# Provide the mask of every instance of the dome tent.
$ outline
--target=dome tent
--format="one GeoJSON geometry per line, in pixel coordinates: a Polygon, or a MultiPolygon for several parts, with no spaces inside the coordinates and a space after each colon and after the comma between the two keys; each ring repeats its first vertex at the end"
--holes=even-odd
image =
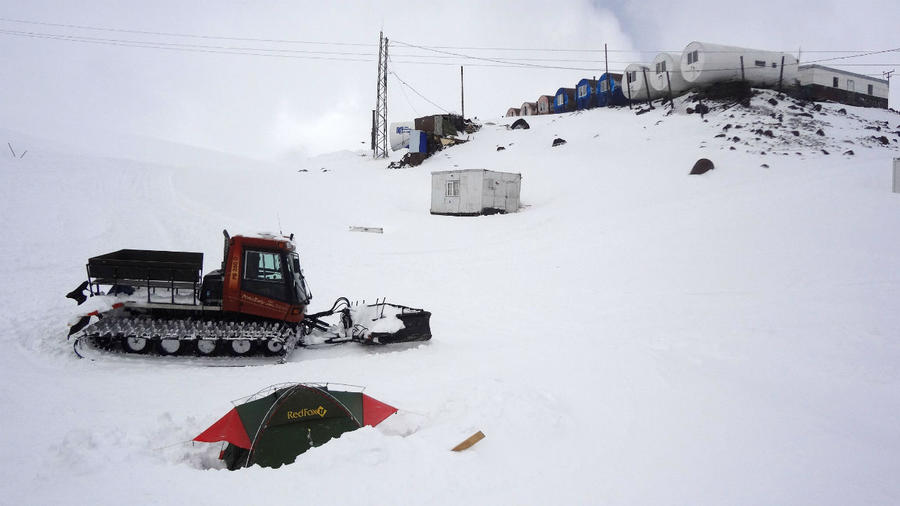
{"type": "Polygon", "coordinates": [[[297,456],[342,434],[366,426],[375,426],[398,410],[360,392],[332,390],[326,385],[296,383],[269,387],[234,408],[194,439],[201,442],[229,442],[220,457],[230,470],[257,464],[263,467],[277,467],[294,462],[297,456]]]}

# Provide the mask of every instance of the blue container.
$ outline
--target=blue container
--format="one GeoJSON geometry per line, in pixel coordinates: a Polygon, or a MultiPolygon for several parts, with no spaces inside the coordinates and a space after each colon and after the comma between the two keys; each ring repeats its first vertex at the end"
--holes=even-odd
{"type": "Polygon", "coordinates": [[[592,108],[597,106],[597,98],[596,94],[598,81],[586,78],[579,81],[576,87],[576,109],[580,110],[592,108]]]}
{"type": "Polygon", "coordinates": [[[575,110],[575,89],[569,88],[560,88],[555,95],[553,106],[554,113],[569,112],[575,110]]]}
{"type": "Polygon", "coordinates": [[[597,105],[600,107],[611,105],[626,105],[628,101],[623,92],[621,85],[622,74],[614,73],[604,73],[598,80],[597,105]]]}

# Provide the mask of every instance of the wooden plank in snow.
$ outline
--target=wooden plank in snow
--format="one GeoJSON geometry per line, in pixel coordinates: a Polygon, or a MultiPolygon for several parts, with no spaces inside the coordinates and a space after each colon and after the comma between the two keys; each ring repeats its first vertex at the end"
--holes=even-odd
{"type": "Polygon", "coordinates": [[[383,234],[383,228],[379,227],[369,227],[349,226],[349,230],[353,232],[363,232],[383,234]]]}
{"type": "Polygon", "coordinates": [[[451,450],[457,452],[465,450],[469,448],[486,437],[480,430],[453,448],[451,450]]]}

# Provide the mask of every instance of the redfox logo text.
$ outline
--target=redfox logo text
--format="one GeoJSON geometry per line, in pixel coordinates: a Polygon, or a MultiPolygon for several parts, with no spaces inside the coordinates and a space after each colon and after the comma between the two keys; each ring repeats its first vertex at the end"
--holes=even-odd
{"type": "Polygon", "coordinates": [[[317,415],[323,419],[327,412],[327,410],[322,406],[317,407],[319,408],[313,409],[304,408],[298,411],[287,411],[287,419],[294,419],[308,417],[317,415]]]}

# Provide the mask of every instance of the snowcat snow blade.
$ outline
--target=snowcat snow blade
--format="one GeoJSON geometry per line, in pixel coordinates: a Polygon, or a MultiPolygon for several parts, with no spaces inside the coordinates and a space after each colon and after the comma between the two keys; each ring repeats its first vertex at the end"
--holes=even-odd
{"type": "Polygon", "coordinates": [[[85,315],[79,319],[79,321],[72,325],[69,331],[67,338],[78,332],[79,332],[89,324],[92,315],[85,315]]]}
{"type": "Polygon", "coordinates": [[[395,315],[404,324],[403,328],[395,332],[372,332],[370,336],[373,342],[380,344],[391,344],[407,342],[427,341],[432,337],[430,326],[430,312],[419,309],[404,307],[405,312],[395,315]]]}
{"type": "Polygon", "coordinates": [[[87,296],[83,292],[88,288],[89,282],[85,281],[75,289],[67,294],[66,295],[67,298],[71,298],[77,302],[77,305],[81,305],[83,303],[87,300],[87,296]]]}

